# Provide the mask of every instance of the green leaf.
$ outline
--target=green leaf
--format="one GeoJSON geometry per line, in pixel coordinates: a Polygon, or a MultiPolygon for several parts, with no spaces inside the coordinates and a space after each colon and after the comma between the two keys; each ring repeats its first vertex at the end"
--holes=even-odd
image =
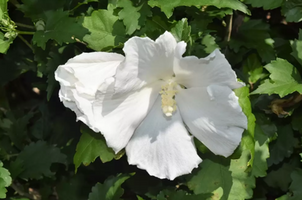
{"type": "Polygon", "coordinates": [[[50,1],[32,0],[22,0],[23,4],[19,5],[18,7],[24,14],[25,12],[25,16],[32,18],[33,21],[36,21],[44,17],[44,14],[52,10],[62,9],[63,5],[65,4],[65,0],[54,0],[50,1]]]}
{"type": "Polygon", "coordinates": [[[294,135],[293,131],[290,125],[286,125],[288,126],[279,126],[277,131],[278,135],[278,137],[275,141],[270,144],[270,157],[267,161],[269,166],[271,166],[273,164],[277,164],[281,162],[285,158],[291,156],[294,150],[294,147],[298,145],[298,142],[294,135]]]}
{"type": "Polygon", "coordinates": [[[302,107],[299,107],[301,108],[295,110],[294,114],[292,115],[292,119],[291,124],[293,129],[300,132],[301,134],[302,132],[302,116],[301,112],[302,114],[301,110],[302,112],[302,107]]]}
{"type": "Polygon", "coordinates": [[[38,110],[39,108],[39,114],[40,112],[39,118],[33,125],[31,130],[31,134],[36,138],[40,140],[43,140],[47,138],[51,133],[51,123],[48,122],[52,119],[50,119],[49,109],[46,104],[46,103],[39,105],[38,110]]]}
{"type": "Polygon", "coordinates": [[[47,77],[47,89],[46,87],[47,95],[47,100],[49,101],[51,97],[55,87],[58,83],[55,79],[54,74],[54,73],[57,68],[61,63],[61,60],[60,55],[56,54],[57,53],[50,52],[50,55],[49,55],[51,58],[46,65],[47,67],[46,71],[47,77]]]}
{"type": "Polygon", "coordinates": [[[47,100],[49,101],[55,88],[55,87],[59,85],[57,81],[55,80],[54,73],[58,66],[67,62],[68,59],[75,56],[75,52],[74,51],[75,47],[72,45],[69,45],[58,48],[59,49],[56,48],[49,52],[49,54],[47,58],[47,61],[46,66],[44,70],[42,70],[45,76],[46,74],[47,78],[47,89],[46,87],[47,95],[47,100]]]}
{"type": "Polygon", "coordinates": [[[182,190],[175,191],[171,190],[163,190],[165,191],[161,191],[159,195],[157,196],[157,200],[196,200],[207,199],[211,197],[213,195],[209,194],[197,194],[199,195],[189,194],[189,193],[182,190]]]}
{"type": "Polygon", "coordinates": [[[1,31],[0,34],[0,53],[1,53],[5,54],[9,48],[11,43],[13,42],[10,40],[8,40],[4,38],[4,35],[1,31]]]}
{"type": "Polygon", "coordinates": [[[292,183],[291,184],[289,188],[292,194],[291,195],[288,199],[289,200],[301,200],[302,198],[301,183],[302,185],[302,169],[295,169],[291,174],[292,183]]]}
{"type": "Polygon", "coordinates": [[[265,76],[265,74],[263,72],[263,67],[256,54],[251,54],[245,61],[243,65],[243,73],[248,75],[248,80],[250,84],[254,84],[256,82],[260,79],[264,78],[265,76]]]}
{"type": "Polygon", "coordinates": [[[12,177],[11,179],[10,172],[8,170],[3,167],[3,163],[0,161],[0,198],[6,198],[6,191],[7,193],[6,187],[10,186],[12,182],[12,177]]]}
{"type": "Polygon", "coordinates": [[[58,196],[60,200],[80,200],[87,199],[86,196],[89,191],[89,189],[87,192],[85,186],[88,185],[85,181],[84,177],[81,176],[81,174],[76,175],[78,176],[73,176],[70,178],[68,178],[64,177],[56,187],[56,189],[58,196]]]}
{"type": "Polygon", "coordinates": [[[284,1],[283,5],[281,10],[284,15],[285,15],[287,23],[288,22],[298,22],[302,21],[302,4],[301,0],[286,0],[288,1],[284,1]]]}
{"type": "Polygon", "coordinates": [[[302,29],[300,29],[299,34],[299,39],[294,41],[292,45],[292,48],[293,52],[291,53],[301,65],[302,67],[302,29]]]}
{"type": "Polygon", "coordinates": [[[228,166],[224,164],[211,161],[207,159],[200,164],[201,168],[196,175],[191,178],[188,183],[188,187],[193,190],[195,194],[202,194],[213,193],[211,199],[220,200],[242,200],[246,199],[251,198],[253,193],[252,189],[255,185],[255,181],[254,177],[250,175],[247,171],[248,165],[247,165],[249,158],[249,151],[243,151],[241,157],[238,159],[232,159],[230,165],[228,166]]]}
{"type": "Polygon", "coordinates": [[[190,35],[191,33],[191,28],[188,24],[188,20],[185,18],[181,19],[183,20],[178,21],[174,27],[170,31],[178,42],[182,41],[186,42],[186,43],[190,41],[191,37],[190,35]]]}
{"type": "MultiPolygon", "coordinates": [[[[1,0],[0,3],[0,21],[3,17],[4,13],[7,13],[7,4],[8,0],[1,0]]],[[[0,46],[1,48],[1,44],[0,42],[0,46]]]]}
{"type": "Polygon", "coordinates": [[[231,164],[229,170],[230,172],[231,170],[232,180],[233,178],[232,183],[233,182],[229,196],[230,200],[236,199],[240,200],[249,199],[253,196],[253,189],[255,186],[255,179],[253,175],[248,172],[248,163],[250,163],[250,153],[247,151],[243,151],[241,157],[238,159],[231,160],[231,164]]]}
{"type": "Polygon", "coordinates": [[[20,149],[22,149],[24,140],[26,139],[27,133],[27,127],[30,121],[34,114],[32,112],[25,114],[20,118],[16,118],[13,114],[14,113],[9,113],[7,114],[12,123],[8,131],[9,136],[11,140],[14,144],[16,146],[20,149]]]}
{"type": "Polygon", "coordinates": [[[250,4],[254,7],[263,7],[264,10],[269,10],[277,8],[281,6],[283,2],[283,0],[245,0],[244,3],[250,4]]]}
{"type": "Polygon", "coordinates": [[[97,51],[98,51],[111,48],[117,46],[121,43],[125,42],[126,38],[125,37],[125,32],[126,34],[125,28],[122,22],[118,20],[118,17],[114,16],[113,13],[107,10],[97,10],[92,13],[92,15],[84,18],[83,26],[88,29],[91,33],[92,34],[87,35],[84,37],[84,41],[87,42],[89,47],[97,51]]]}
{"type": "Polygon", "coordinates": [[[302,91],[301,78],[299,73],[295,67],[293,66],[287,61],[280,58],[277,58],[277,60],[273,61],[265,66],[264,68],[265,68],[271,73],[269,77],[270,77],[270,81],[269,79],[266,80],[254,91],[250,94],[266,94],[270,95],[273,94],[277,94],[281,97],[283,97],[287,95],[297,91],[297,92],[302,93],[302,91]]]}
{"type": "Polygon", "coordinates": [[[30,62],[33,56],[33,54],[32,50],[27,47],[24,43],[19,40],[15,40],[16,44],[17,45],[11,45],[9,50],[6,55],[1,55],[0,64],[0,85],[3,85],[13,80],[22,74],[27,72],[36,68],[36,64],[32,62],[30,62]]]}
{"type": "Polygon", "coordinates": [[[118,14],[120,20],[123,20],[123,22],[126,27],[126,34],[130,35],[135,31],[140,29],[141,25],[145,24],[146,18],[151,16],[152,14],[148,5],[146,1],[142,1],[139,5],[134,6],[132,1],[127,0],[121,0],[117,2],[117,6],[122,8],[122,9],[118,14]]]}
{"type": "Polygon", "coordinates": [[[282,190],[284,192],[288,191],[288,187],[292,181],[290,177],[291,173],[298,167],[300,167],[300,162],[299,158],[295,157],[289,161],[283,163],[279,168],[271,170],[268,174],[264,179],[265,183],[270,187],[274,188],[278,188],[282,190]]]}
{"type": "Polygon", "coordinates": [[[239,47],[245,47],[251,49],[256,49],[263,62],[269,62],[274,59],[275,59],[275,54],[274,45],[273,47],[274,40],[272,40],[270,35],[269,32],[270,28],[269,24],[264,23],[262,20],[250,20],[248,21],[243,23],[238,29],[238,30],[235,35],[234,33],[232,36],[229,44],[231,49],[232,49],[237,53],[243,49],[239,47]]]}
{"type": "Polygon", "coordinates": [[[74,18],[69,17],[69,12],[61,10],[54,11],[52,10],[46,12],[44,17],[45,25],[44,30],[39,30],[34,34],[33,39],[33,43],[42,48],[43,49],[45,49],[46,44],[48,40],[56,40],[60,45],[63,43],[69,43],[77,41],[74,39],[79,39],[81,40],[88,31],[81,25],[81,20],[78,21],[74,18]]]}
{"type": "Polygon", "coordinates": [[[43,176],[50,176],[54,174],[50,170],[51,165],[54,163],[62,163],[64,164],[66,160],[66,156],[59,151],[61,150],[57,147],[51,146],[46,143],[47,142],[41,141],[37,141],[39,142],[29,144],[29,145],[24,148],[18,156],[16,161],[20,162],[19,161],[19,160],[23,161],[23,163],[24,171],[18,176],[25,179],[31,178],[29,179],[39,179],[43,176]]]}
{"type": "Polygon", "coordinates": [[[237,0],[223,0],[225,1],[217,0],[181,0],[177,1],[171,0],[164,0],[166,1],[160,0],[151,0],[147,3],[152,7],[159,7],[166,15],[169,19],[172,16],[174,8],[181,6],[194,6],[198,7],[205,6],[214,6],[218,8],[230,8],[234,10],[238,10],[246,14],[250,14],[250,12],[244,4],[237,0]]]}
{"type": "Polygon", "coordinates": [[[98,183],[92,188],[92,192],[89,195],[89,200],[101,200],[99,199],[106,200],[122,200],[120,197],[123,195],[124,191],[121,187],[121,186],[125,181],[131,177],[131,175],[125,174],[119,174],[118,176],[114,177],[110,176],[112,177],[107,178],[103,184],[99,183],[98,183]]]}
{"type": "Polygon", "coordinates": [[[209,54],[210,53],[211,53],[216,49],[220,47],[216,44],[215,39],[212,35],[208,34],[204,35],[206,36],[203,36],[202,40],[202,44],[205,45],[206,49],[205,47],[204,51],[209,54]]]}
{"type": "Polygon", "coordinates": [[[255,126],[255,117],[252,112],[251,103],[249,97],[249,89],[246,85],[245,87],[237,88],[239,89],[234,90],[239,99],[239,103],[244,113],[247,117],[248,121],[248,129],[244,131],[242,138],[241,144],[243,147],[243,149],[247,149],[249,150],[251,154],[251,158],[249,162],[249,165],[253,165],[255,150],[254,134],[255,126]]]}
{"type": "Polygon", "coordinates": [[[14,179],[16,179],[24,170],[23,160],[17,159],[16,160],[10,163],[9,170],[11,174],[11,177],[14,179]]]}
{"type": "Polygon", "coordinates": [[[137,195],[137,200],[144,200],[142,197],[138,196],[137,195]]]}
{"type": "Polygon", "coordinates": [[[257,121],[257,125],[259,125],[264,134],[268,136],[271,140],[271,138],[276,138],[277,136],[277,129],[276,125],[272,122],[268,116],[262,113],[255,113],[257,121]]]}
{"type": "Polygon", "coordinates": [[[269,139],[267,135],[265,135],[260,126],[261,125],[256,124],[255,129],[255,153],[252,170],[252,174],[256,177],[262,177],[266,176],[267,173],[266,172],[268,168],[267,160],[269,157],[270,156],[268,142],[269,144],[269,139]]]}
{"type": "Polygon", "coordinates": [[[76,171],[81,164],[82,163],[86,166],[87,166],[92,162],[94,162],[97,157],[100,157],[103,163],[111,161],[115,156],[113,150],[107,147],[106,142],[103,136],[99,133],[95,133],[87,127],[83,125],[81,129],[82,135],[77,145],[76,152],[74,156],[74,162],[76,171]]]}

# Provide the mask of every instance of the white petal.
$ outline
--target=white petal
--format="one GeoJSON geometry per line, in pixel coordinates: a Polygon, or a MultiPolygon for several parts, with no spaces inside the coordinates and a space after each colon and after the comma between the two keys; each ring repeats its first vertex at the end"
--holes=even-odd
{"type": "Polygon", "coordinates": [[[88,117],[92,115],[92,104],[96,97],[87,95],[79,94],[75,88],[73,87],[67,87],[62,84],[61,83],[61,88],[59,92],[59,97],[62,102],[63,102],[64,106],[72,110],[76,115],[77,116],[77,120],[81,121],[87,125],[93,130],[96,132],[99,132],[99,130],[95,128],[93,123],[88,117]]]}
{"type": "Polygon", "coordinates": [[[98,52],[94,52],[92,53],[83,53],[71,59],[65,64],[59,66],[55,73],[55,77],[57,81],[66,86],[75,87],[79,93],[81,93],[93,96],[102,83],[109,77],[114,75],[117,67],[124,59],[122,55],[114,53],[98,52]]]}
{"type": "MultiPolygon", "coordinates": [[[[116,153],[125,147],[135,130],[139,125],[153,105],[156,98],[159,94],[160,89],[162,82],[156,82],[152,84],[145,87],[138,91],[133,92],[123,96],[110,95],[106,94],[100,94],[97,99],[93,104],[92,109],[92,114],[88,117],[90,122],[93,122],[93,127],[101,132],[104,136],[107,142],[107,145],[112,148],[116,153]]],[[[88,112],[84,114],[88,115],[88,112]]],[[[83,108],[85,105],[83,103],[83,108]]],[[[80,101],[77,102],[81,103],[80,101]]]]}
{"type": "Polygon", "coordinates": [[[205,87],[209,85],[214,84],[226,85],[233,89],[238,88],[243,86],[243,84],[237,81],[235,72],[232,69],[230,65],[223,54],[217,49],[205,58],[198,59],[197,57],[193,56],[184,57],[179,60],[179,63],[174,65],[174,70],[175,74],[176,82],[183,85],[188,88],[193,87],[205,87]]]}
{"type": "Polygon", "coordinates": [[[123,56],[115,53],[96,52],[92,53],[83,53],[69,60],[66,64],[59,66],[55,73],[55,79],[60,82],[61,88],[59,92],[59,97],[65,106],[69,108],[76,113],[77,119],[82,121],[95,131],[97,130],[94,124],[94,121],[90,121],[91,116],[93,115],[92,110],[92,104],[95,99],[95,96],[98,89],[105,81],[107,78],[112,77],[115,73],[117,67],[124,58],[123,56]]]}
{"type": "Polygon", "coordinates": [[[154,41],[147,37],[143,38],[137,37],[133,37],[126,42],[123,50],[125,53],[125,61],[118,67],[116,75],[115,89],[116,93],[126,93],[130,91],[138,89],[149,83],[162,79],[167,79],[172,78],[173,74],[174,74],[173,69],[175,54],[175,49],[177,44],[175,39],[170,32],[166,32],[159,37],[156,41],[154,41]]]}
{"type": "Polygon", "coordinates": [[[175,112],[172,117],[168,118],[165,116],[161,110],[161,99],[159,97],[150,111],[147,116],[136,130],[126,147],[126,152],[129,164],[136,165],[140,168],[146,170],[151,175],[160,178],[167,178],[171,180],[181,175],[190,173],[192,169],[197,167],[201,160],[198,156],[194,145],[193,138],[188,133],[183,123],[180,115],[178,111],[175,112]]]}
{"type": "Polygon", "coordinates": [[[247,119],[242,110],[238,102],[238,99],[234,93],[229,87],[225,86],[212,85],[204,88],[190,88],[179,91],[176,97],[176,101],[180,109],[183,120],[188,127],[191,133],[210,149],[213,153],[227,157],[227,156],[231,155],[241,141],[242,132],[247,128],[247,119]]]}

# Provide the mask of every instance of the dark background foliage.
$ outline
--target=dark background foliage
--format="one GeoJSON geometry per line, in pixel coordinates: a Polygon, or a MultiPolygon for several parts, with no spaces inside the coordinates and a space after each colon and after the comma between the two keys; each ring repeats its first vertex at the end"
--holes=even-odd
{"type": "Polygon", "coordinates": [[[0,0],[0,198],[12,200],[27,200],[31,199],[52,200],[100,200],[133,200],[145,200],[149,199],[174,200],[228,199],[232,200],[255,199],[302,200],[301,140],[302,126],[301,104],[302,82],[300,75],[302,68],[302,0],[181,0],[177,1],[167,0],[51,0],[0,0]],[[146,36],[155,39],[166,30],[170,31],[178,41],[185,41],[188,45],[186,55],[205,56],[218,47],[224,53],[239,77],[247,86],[235,91],[242,107],[249,120],[249,129],[244,132],[241,145],[229,159],[213,155],[205,146],[196,140],[196,146],[203,162],[192,174],[183,176],[172,181],[162,180],[149,176],[146,172],[128,164],[123,151],[116,155],[107,146],[101,134],[93,132],[81,122],[76,122],[74,113],[64,107],[58,98],[59,85],[54,78],[54,72],[58,66],[81,52],[104,51],[122,53],[123,43],[132,36],[146,36]]]}

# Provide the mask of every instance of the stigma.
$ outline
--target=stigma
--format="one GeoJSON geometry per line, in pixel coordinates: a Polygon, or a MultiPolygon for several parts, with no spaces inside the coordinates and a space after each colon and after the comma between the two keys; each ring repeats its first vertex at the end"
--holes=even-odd
{"type": "Polygon", "coordinates": [[[175,99],[175,95],[178,91],[177,90],[177,83],[170,79],[170,80],[167,81],[166,84],[161,87],[161,92],[160,90],[161,98],[161,103],[162,103],[161,107],[163,112],[167,117],[171,117],[176,110],[177,108],[175,99]]]}

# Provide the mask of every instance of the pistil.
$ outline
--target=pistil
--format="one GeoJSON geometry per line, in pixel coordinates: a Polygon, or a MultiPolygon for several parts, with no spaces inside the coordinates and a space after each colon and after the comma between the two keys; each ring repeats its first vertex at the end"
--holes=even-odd
{"type": "Polygon", "coordinates": [[[176,104],[175,98],[175,94],[178,92],[176,88],[177,86],[177,82],[176,84],[173,80],[169,80],[166,84],[161,87],[161,92],[160,90],[162,106],[161,107],[163,112],[167,117],[171,117],[176,110],[177,109],[176,104]]]}

